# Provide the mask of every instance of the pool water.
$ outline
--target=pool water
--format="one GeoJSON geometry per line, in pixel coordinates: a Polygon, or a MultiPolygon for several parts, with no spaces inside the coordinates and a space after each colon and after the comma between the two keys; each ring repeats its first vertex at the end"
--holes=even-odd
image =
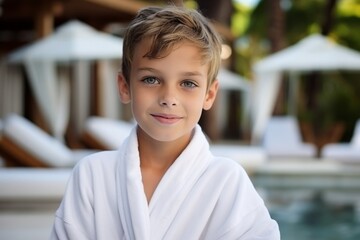
{"type": "MultiPolygon", "coordinates": [[[[360,239],[360,206],[357,201],[333,201],[329,200],[324,193],[318,191],[311,194],[300,194],[293,198],[285,195],[279,196],[279,192],[270,194],[271,198],[265,199],[265,201],[269,207],[270,214],[279,224],[282,240],[356,240],[360,239]]],[[[346,199],[346,193],[342,192],[342,199],[346,199]]],[[[283,192],[280,194],[287,194],[283,192]]]]}

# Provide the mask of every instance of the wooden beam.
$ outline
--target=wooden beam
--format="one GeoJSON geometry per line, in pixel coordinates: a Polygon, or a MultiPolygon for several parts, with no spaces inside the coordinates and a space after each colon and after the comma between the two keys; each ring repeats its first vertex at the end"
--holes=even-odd
{"type": "Polygon", "coordinates": [[[39,10],[36,14],[35,20],[36,36],[38,39],[49,35],[53,32],[54,24],[54,17],[52,11],[52,5],[50,0],[50,2],[44,1],[43,0],[39,6],[39,10]]]}
{"type": "Polygon", "coordinates": [[[140,9],[150,5],[151,4],[146,2],[135,0],[130,0],[132,1],[126,0],[82,0],[84,1],[91,2],[100,5],[119,10],[123,12],[129,13],[132,14],[136,14],[139,10],[140,9]]]}

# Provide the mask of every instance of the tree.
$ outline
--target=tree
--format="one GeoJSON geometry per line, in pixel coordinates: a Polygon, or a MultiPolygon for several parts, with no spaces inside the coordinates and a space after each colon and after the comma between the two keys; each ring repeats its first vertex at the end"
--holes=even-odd
{"type": "Polygon", "coordinates": [[[270,43],[270,51],[272,52],[276,52],[280,50],[285,46],[284,39],[285,20],[285,16],[283,10],[281,6],[281,0],[272,0],[270,1],[266,1],[267,6],[268,28],[268,36],[270,43]]]}
{"type": "MultiPolygon", "coordinates": [[[[217,1],[219,0],[197,0],[199,10],[204,16],[213,21],[229,28],[230,30],[230,26],[231,16],[233,11],[232,0],[217,1]]],[[[220,137],[220,131],[217,127],[216,112],[217,104],[215,103],[212,109],[208,111],[204,111],[200,121],[202,127],[211,140],[218,140],[220,137]]],[[[233,125],[239,129],[239,123],[233,125]]],[[[234,119],[235,121],[239,118],[230,118],[228,119],[234,119]]],[[[233,129],[233,132],[236,132],[236,130],[233,129]]],[[[232,46],[232,43],[229,44],[232,46]]]]}
{"type": "MultiPolygon", "coordinates": [[[[320,77],[320,73],[314,72],[308,76],[306,88],[307,88],[308,97],[306,107],[314,113],[313,130],[316,135],[320,135],[322,130],[321,127],[323,122],[317,120],[321,119],[323,112],[319,111],[319,105],[317,97],[323,87],[322,80],[320,77]]],[[[334,20],[334,11],[336,6],[337,0],[327,0],[326,4],[323,11],[323,19],[321,24],[320,22],[321,28],[321,34],[327,36],[331,31],[333,26],[334,20]]]]}

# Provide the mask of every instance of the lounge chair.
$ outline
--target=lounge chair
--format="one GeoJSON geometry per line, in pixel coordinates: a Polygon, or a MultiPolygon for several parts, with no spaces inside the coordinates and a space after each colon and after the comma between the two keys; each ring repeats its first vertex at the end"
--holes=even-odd
{"type": "Polygon", "coordinates": [[[356,162],[360,163],[360,118],[356,123],[352,138],[351,139],[349,143],[331,143],[324,145],[324,146],[321,151],[321,156],[326,159],[333,160],[335,160],[343,162],[356,162]]]}
{"type": "Polygon", "coordinates": [[[0,138],[0,152],[6,162],[11,162],[15,165],[34,167],[71,167],[75,165],[78,160],[91,153],[96,152],[93,150],[87,150],[83,149],[75,150],[70,149],[60,141],[48,134],[30,121],[20,115],[12,114],[3,119],[2,135],[0,138]]]}
{"type": "Polygon", "coordinates": [[[133,127],[134,127],[134,123],[127,122],[122,120],[113,119],[102,117],[98,117],[94,116],[88,118],[85,123],[82,136],[82,140],[87,146],[95,149],[104,150],[113,150],[118,148],[124,140],[130,133],[133,127]]]}
{"type": "Polygon", "coordinates": [[[262,147],[246,145],[224,144],[210,143],[210,149],[213,154],[217,156],[221,156],[229,158],[235,161],[244,167],[244,168],[248,173],[252,173],[254,171],[259,167],[266,162],[267,158],[266,152],[262,147]]]}
{"type": "Polygon", "coordinates": [[[300,130],[299,124],[295,117],[289,116],[274,116],[270,118],[270,119],[266,128],[262,142],[262,146],[264,147],[269,158],[309,158],[316,157],[317,153],[316,148],[314,144],[308,143],[303,142],[300,130]]]}

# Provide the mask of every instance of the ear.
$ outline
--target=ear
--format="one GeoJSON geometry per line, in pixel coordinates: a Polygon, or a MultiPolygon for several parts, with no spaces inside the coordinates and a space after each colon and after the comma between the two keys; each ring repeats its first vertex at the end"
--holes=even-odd
{"type": "Polygon", "coordinates": [[[130,94],[130,90],[129,85],[126,80],[122,73],[119,73],[118,76],[118,89],[120,97],[121,102],[125,104],[129,103],[131,100],[130,94]]]}
{"type": "Polygon", "coordinates": [[[219,83],[217,79],[215,79],[211,85],[210,85],[206,95],[205,100],[203,105],[203,109],[205,110],[209,110],[212,106],[216,98],[217,92],[219,87],[219,83]]]}

